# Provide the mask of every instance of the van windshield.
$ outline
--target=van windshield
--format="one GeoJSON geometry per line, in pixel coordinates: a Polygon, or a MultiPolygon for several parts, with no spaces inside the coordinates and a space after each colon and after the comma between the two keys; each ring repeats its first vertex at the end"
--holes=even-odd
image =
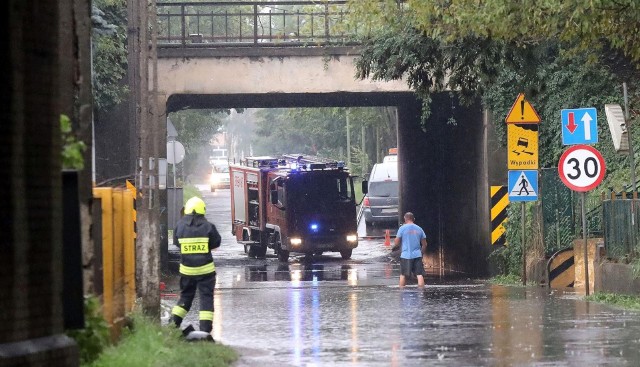
{"type": "Polygon", "coordinates": [[[379,181],[375,182],[369,182],[369,190],[368,195],[372,197],[397,197],[399,189],[398,181],[379,181]]]}

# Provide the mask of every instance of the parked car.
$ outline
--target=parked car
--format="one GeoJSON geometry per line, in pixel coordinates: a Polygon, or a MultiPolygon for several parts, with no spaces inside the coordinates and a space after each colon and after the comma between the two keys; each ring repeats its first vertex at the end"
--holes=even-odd
{"type": "Polygon", "coordinates": [[[385,157],[382,163],[375,164],[371,172],[368,182],[368,192],[363,201],[363,214],[366,224],[367,230],[376,225],[382,225],[388,227],[397,227],[399,218],[398,211],[399,200],[398,196],[399,188],[398,178],[397,159],[397,155],[391,155],[385,157]]]}
{"type": "Polygon", "coordinates": [[[229,166],[227,162],[223,162],[213,165],[210,177],[210,191],[214,193],[216,189],[230,189],[230,179],[229,166]]]}

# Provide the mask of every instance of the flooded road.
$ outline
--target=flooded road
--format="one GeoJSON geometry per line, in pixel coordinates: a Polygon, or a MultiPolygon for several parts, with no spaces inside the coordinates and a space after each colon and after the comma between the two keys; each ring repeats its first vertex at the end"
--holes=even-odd
{"type": "MultiPolygon", "coordinates": [[[[502,287],[469,280],[443,282],[430,276],[424,291],[413,286],[398,289],[399,266],[391,257],[389,248],[380,240],[361,241],[350,261],[341,260],[339,254],[327,254],[306,262],[302,257],[293,257],[289,264],[281,264],[273,256],[263,260],[249,259],[231,237],[229,219],[222,214],[224,195],[222,191],[205,197],[210,218],[221,230],[224,245],[214,252],[218,276],[214,300],[215,307],[213,335],[215,340],[236,348],[243,355],[237,366],[349,366],[452,366],[509,366],[638,365],[640,358],[640,314],[582,301],[576,294],[558,292],[550,294],[545,288],[502,287]]],[[[168,310],[176,302],[171,293],[177,293],[177,276],[166,277],[167,287],[163,303],[168,310]]],[[[185,320],[197,326],[197,313],[192,311],[185,320]]]]}

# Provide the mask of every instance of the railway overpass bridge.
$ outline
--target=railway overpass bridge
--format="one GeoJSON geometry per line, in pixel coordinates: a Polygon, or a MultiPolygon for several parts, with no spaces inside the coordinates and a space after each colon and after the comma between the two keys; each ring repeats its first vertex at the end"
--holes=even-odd
{"type": "Polygon", "coordinates": [[[354,61],[359,55],[359,47],[348,40],[359,31],[345,23],[344,1],[324,2],[320,5],[311,5],[307,2],[290,1],[286,2],[208,3],[159,3],[157,18],[159,26],[157,49],[158,93],[164,113],[190,108],[253,108],[391,106],[397,109],[401,212],[412,211],[427,234],[430,258],[434,267],[442,267],[446,274],[481,275],[487,272],[486,256],[491,249],[489,186],[505,177],[504,159],[493,140],[492,123],[479,104],[468,107],[459,105],[455,94],[443,93],[434,96],[431,115],[424,130],[421,125],[421,103],[409,89],[405,81],[376,81],[355,79],[354,61]],[[453,116],[457,124],[447,123],[453,116]]]}

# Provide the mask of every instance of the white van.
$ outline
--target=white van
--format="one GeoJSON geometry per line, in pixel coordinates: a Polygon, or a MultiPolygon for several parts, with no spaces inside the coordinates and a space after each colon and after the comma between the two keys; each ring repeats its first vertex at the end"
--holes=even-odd
{"type": "Polygon", "coordinates": [[[363,201],[363,214],[367,228],[380,224],[396,227],[398,223],[398,210],[399,200],[398,196],[399,188],[398,178],[397,155],[389,155],[384,158],[382,163],[375,164],[371,172],[368,183],[368,192],[363,201]]]}

